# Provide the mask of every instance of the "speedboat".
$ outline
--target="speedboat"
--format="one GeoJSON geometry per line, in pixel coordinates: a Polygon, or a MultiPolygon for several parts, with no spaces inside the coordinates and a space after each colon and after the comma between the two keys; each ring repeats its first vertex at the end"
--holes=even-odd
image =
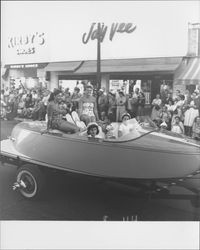
{"type": "Polygon", "coordinates": [[[124,136],[118,137],[119,123],[113,123],[113,136],[92,140],[82,133],[69,134],[56,130],[46,131],[46,122],[42,121],[37,121],[21,122],[14,127],[9,139],[1,141],[1,160],[18,166],[16,181],[14,189],[19,188],[21,194],[27,198],[33,198],[39,194],[41,174],[44,170],[55,169],[111,180],[141,183],[152,183],[161,182],[169,184],[174,182],[178,183],[192,176],[200,173],[200,145],[194,140],[165,130],[161,130],[154,126],[152,122],[145,118],[140,124],[136,119],[132,119],[127,122],[134,126],[134,130],[124,136]]]}

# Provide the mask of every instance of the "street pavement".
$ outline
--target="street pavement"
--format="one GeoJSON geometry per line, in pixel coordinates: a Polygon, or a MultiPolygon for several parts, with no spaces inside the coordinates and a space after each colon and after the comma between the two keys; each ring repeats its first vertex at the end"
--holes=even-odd
{"type": "MultiPolygon", "coordinates": [[[[47,191],[42,199],[33,201],[24,199],[18,192],[12,190],[12,185],[15,181],[16,167],[11,165],[4,165],[0,164],[0,220],[54,220],[77,221],[100,221],[104,220],[113,221],[133,220],[144,221],[200,221],[200,215],[199,209],[192,206],[190,201],[184,198],[178,199],[175,195],[186,194],[190,196],[191,192],[182,187],[173,187],[171,190],[175,198],[161,199],[150,199],[150,197],[142,197],[135,196],[133,191],[112,183],[104,183],[90,177],[85,177],[77,175],[61,173],[51,177],[50,181],[47,185],[47,191]]],[[[1,140],[5,139],[9,136],[14,125],[17,124],[17,121],[1,121],[1,140]]],[[[200,180],[196,179],[197,183],[200,180]]]]}

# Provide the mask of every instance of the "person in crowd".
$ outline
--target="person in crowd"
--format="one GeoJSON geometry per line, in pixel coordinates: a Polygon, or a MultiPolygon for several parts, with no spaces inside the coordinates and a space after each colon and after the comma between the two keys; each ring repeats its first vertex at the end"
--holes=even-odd
{"type": "Polygon", "coordinates": [[[4,101],[5,103],[5,99],[4,94],[5,93],[4,89],[1,89],[1,96],[0,100],[4,101]]]}
{"type": "Polygon", "coordinates": [[[97,107],[96,98],[92,96],[93,86],[91,85],[87,85],[85,91],[84,95],[80,98],[79,105],[79,114],[80,120],[84,122],[87,126],[90,122],[94,122],[99,120],[97,109],[97,107]]]}
{"type": "Polygon", "coordinates": [[[184,128],[184,126],[179,116],[175,116],[175,118],[173,122],[171,127],[171,131],[179,134],[183,134],[185,133],[184,128]]]}
{"type": "Polygon", "coordinates": [[[198,103],[197,99],[197,95],[194,91],[191,97],[192,99],[189,105],[188,104],[188,108],[185,112],[184,125],[185,129],[185,133],[186,135],[191,137],[192,135],[192,129],[193,123],[195,119],[195,118],[199,116],[198,103]]]}
{"type": "Polygon", "coordinates": [[[67,133],[75,133],[79,131],[79,129],[77,126],[62,119],[62,116],[66,114],[66,111],[59,108],[59,103],[60,103],[62,99],[62,95],[60,90],[58,89],[59,90],[54,90],[54,92],[50,94],[49,102],[47,108],[47,115],[48,119],[47,124],[47,129],[57,129],[67,133]]]}
{"type": "Polygon", "coordinates": [[[81,96],[83,95],[84,91],[84,85],[86,85],[82,82],[77,81],[76,86],[80,91],[81,92],[79,92],[81,96]]]}
{"type": "Polygon", "coordinates": [[[14,107],[15,97],[14,90],[11,90],[10,93],[8,100],[8,106],[9,106],[12,113],[14,112],[14,107]]]}
{"type": "Polygon", "coordinates": [[[81,96],[80,89],[77,87],[75,87],[71,97],[72,107],[72,111],[74,111],[78,112],[79,106],[78,107],[80,99],[82,95],[81,96]]]}
{"type": "Polygon", "coordinates": [[[106,95],[105,96],[104,91],[103,89],[99,89],[98,93],[98,97],[97,101],[98,105],[97,104],[98,108],[98,114],[101,121],[102,119],[102,122],[105,118],[107,113],[108,105],[108,99],[106,95]]]}
{"type": "Polygon", "coordinates": [[[34,102],[32,100],[32,95],[30,91],[28,91],[25,99],[25,107],[23,111],[24,117],[31,118],[32,116],[32,109],[33,111],[34,102]]]}
{"type": "Polygon", "coordinates": [[[127,96],[127,111],[131,116],[132,117],[133,117],[132,106],[132,93],[129,93],[127,96]]]}
{"type": "Polygon", "coordinates": [[[184,105],[186,106],[190,104],[191,100],[192,100],[190,91],[187,89],[185,91],[185,96],[184,94],[185,98],[184,105]]]}
{"type": "Polygon", "coordinates": [[[9,95],[10,95],[10,91],[8,87],[6,87],[4,93],[4,100],[6,104],[7,105],[8,105],[9,95]]]}
{"type": "Polygon", "coordinates": [[[116,120],[116,101],[115,94],[111,92],[109,92],[108,99],[108,118],[109,122],[115,122],[116,120]]]}
{"type": "MultiPolygon", "coordinates": [[[[71,95],[69,91],[66,91],[65,92],[62,98],[63,102],[65,103],[67,108],[67,112],[70,113],[72,111],[72,107],[73,103],[72,105],[71,95]]],[[[68,88],[66,89],[68,90],[68,88]]]]}
{"type": "Polygon", "coordinates": [[[50,91],[46,90],[44,90],[42,101],[44,105],[44,119],[45,121],[45,117],[47,112],[47,108],[48,102],[50,95],[50,91]]]}
{"type": "Polygon", "coordinates": [[[32,95],[32,101],[33,103],[37,102],[38,98],[38,95],[36,90],[34,88],[31,93],[32,95]]]}
{"type": "Polygon", "coordinates": [[[45,120],[45,114],[46,110],[45,109],[44,102],[42,100],[42,96],[38,96],[38,97],[35,102],[35,104],[33,108],[32,115],[32,119],[34,120],[38,120],[40,121],[45,120]]]}
{"type": "Polygon", "coordinates": [[[200,140],[200,116],[199,116],[195,118],[192,128],[192,138],[197,139],[195,140],[200,140]]]}
{"type": "Polygon", "coordinates": [[[176,106],[174,104],[173,100],[169,100],[168,104],[166,104],[164,105],[168,108],[166,109],[171,113],[171,117],[173,113],[176,108],[176,106]]]}
{"type": "Polygon", "coordinates": [[[138,100],[138,104],[137,117],[144,116],[144,112],[145,100],[145,96],[143,92],[141,90],[139,93],[138,100]]]}
{"type": "Polygon", "coordinates": [[[178,89],[177,89],[174,94],[173,97],[174,102],[175,100],[181,93],[182,92],[178,89]]]}
{"type": "Polygon", "coordinates": [[[1,119],[6,120],[7,120],[6,115],[6,106],[7,106],[4,100],[2,99],[0,100],[1,104],[0,111],[0,115],[1,119]]]}
{"type": "Polygon", "coordinates": [[[123,91],[121,90],[119,91],[119,95],[116,99],[116,108],[117,106],[116,113],[116,120],[117,122],[122,121],[122,116],[126,111],[126,98],[123,91]]]}
{"type": "Polygon", "coordinates": [[[181,94],[176,97],[176,101],[175,105],[176,107],[181,109],[183,106],[185,102],[185,96],[181,94]]]}
{"type": "Polygon", "coordinates": [[[155,99],[153,99],[152,103],[152,107],[151,118],[153,122],[154,120],[157,124],[157,120],[158,122],[160,118],[159,115],[160,111],[162,102],[160,96],[160,94],[157,94],[155,99]]]}
{"type": "Polygon", "coordinates": [[[132,107],[132,111],[133,117],[137,117],[138,107],[139,92],[139,88],[136,88],[134,92],[133,90],[132,97],[131,105],[132,107]]]}
{"type": "Polygon", "coordinates": [[[164,99],[162,99],[162,103],[163,105],[168,104],[170,103],[168,102],[173,102],[172,94],[169,92],[166,93],[166,98],[164,99]]]}
{"type": "Polygon", "coordinates": [[[160,108],[160,112],[159,114],[160,120],[159,122],[160,124],[165,123],[166,125],[166,129],[169,130],[171,129],[171,115],[169,111],[168,110],[166,105],[163,105],[161,109],[160,108]]]}

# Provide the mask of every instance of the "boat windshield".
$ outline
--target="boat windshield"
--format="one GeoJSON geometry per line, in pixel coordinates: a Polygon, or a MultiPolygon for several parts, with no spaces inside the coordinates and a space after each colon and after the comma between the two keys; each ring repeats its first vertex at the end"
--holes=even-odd
{"type": "Polygon", "coordinates": [[[105,131],[105,137],[104,141],[113,142],[123,142],[133,140],[150,133],[158,130],[158,128],[154,122],[148,117],[144,116],[137,120],[134,118],[126,121],[122,123],[118,122],[111,123],[111,124],[106,126],[105,131]]]}

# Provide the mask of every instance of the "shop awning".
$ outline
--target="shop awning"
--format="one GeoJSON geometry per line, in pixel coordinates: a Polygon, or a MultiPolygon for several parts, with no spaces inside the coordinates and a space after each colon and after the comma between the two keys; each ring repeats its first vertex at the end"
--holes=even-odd
{"type": "MultiPolygon", "coordinates": [[[[174,73],[174,72],[180,63],[182,59],[182,57],[163,57],[161,58],[145,58],[123,59],[114,59],[102,60],[101,63],[101,72],[104,73],[110,73],[129,72],[137,72],[141,73],[148,72],[161,72],[174,73]]],[[[75,73],[79,74],[96,73],[97,69],[97,64],[96,60],[91,60],[93,61],[85,61],[83,64],[75,73]]]]}
{"type": "Polygon", "coordinates": [[[198,57],[194,58],[192,58],[188,59],[188,62],[179,74],[179,75],[175,77],[174,82],[174,84],[178,85],[180,84],[191,85],[195,84],[194,85],[200,84],[200,58],[198,57]]]}
{"type": "Polygon", "coordinates": [[[75,61],[73,62],[54,62],[50,63],[45,67],[45,71],[68,71],[73,72],[79,68],[81,66],[82,62],[83,61],[75,61]]]}

